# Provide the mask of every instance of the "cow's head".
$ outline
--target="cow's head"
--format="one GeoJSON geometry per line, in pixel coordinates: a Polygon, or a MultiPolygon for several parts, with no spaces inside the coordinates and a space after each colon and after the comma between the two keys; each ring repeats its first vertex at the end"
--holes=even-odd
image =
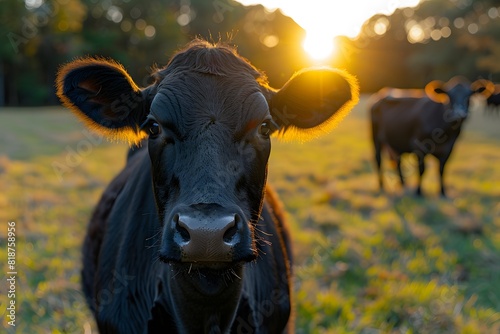
{"type": "Polygon", "coordinates": [[[274,135],[287,139],[296,138],[302,140],[328,130],[347,113],[358,100],[358,89],[354,78],[342,71],[327,68],[306,70],[297,73],[279,90],[270,88],[264,75],[237,54],[232,47],[225,45],[214,45],[198,39],[176,54],[166,67],[155,72],[153,84],[143,89],[136,85],[121,65],[109,60],[89,58],[76,60],[62,67],[58,75],[57,87],[58,95],[66,107],[70,108],[87,126],[111,139],[127,141],[134,145],[146,138],[150,157],[153,189],[162,230],[159,254],[162,261],[180,265],[187,264],[203,267],[218,268],[255,259],[256,255],[255,228],[259,223],[265,188],[267,168],[271,145],[270,137],[274,135]]]}
{"type": "Polygon", "coordinates": [[[425,86],[425,91],[429,98],[436,102],[445,104],[447,107],[448,114],[448,119],[452,121],[457,120],[462,120],[466,118],[468,114],[470,99],[472,95],[479,93],[487,97],[493,92],[494,86],[489,80],[477,80],[471,84],[466,78],[457,75],[445,83],[441,81],[437,80],[432,81],[425,86]]]}

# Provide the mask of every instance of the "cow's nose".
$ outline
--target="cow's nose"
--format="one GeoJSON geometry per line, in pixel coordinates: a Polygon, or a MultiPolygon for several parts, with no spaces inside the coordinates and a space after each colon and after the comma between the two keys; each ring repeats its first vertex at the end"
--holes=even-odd
{"type": "Polygon", "coordinates": [[[199,217],[204,215],[190,214],[176,214],[173,219],[175,224],[176,242],[180,245],[182,261],[195,262],[201,261],[206,262],[228,262],[232,261],[232,250],[241,238],[238,232],[238,226],[241,219],[238,214],[215,217],[199,217]]]}
{"type": "Polygon", "coordinates": [[[229,213],[219,207],[211,205],[205,205],[203,206],[192,206],[179,211],[174,214],[170,223],[172,228],[170,230],[173,234],[173,246],[179,250],[180,262],[193,262],[214,263],[240,261],[246,261],[254,257],[252,247],[250,229],[240,213],[229,213]]]}

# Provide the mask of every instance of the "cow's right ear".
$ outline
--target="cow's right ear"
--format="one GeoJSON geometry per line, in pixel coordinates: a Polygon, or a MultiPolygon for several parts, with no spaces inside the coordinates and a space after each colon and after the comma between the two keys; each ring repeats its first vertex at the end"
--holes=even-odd
{"type": "Polygon", "coordinates": [[[293,140],[304,141],[322,134],[327,133],[341,121],[359,101],[359,86],[355,77],[343,70],[324,67],[301,70],[292,76],[280,90],[272,90],[268,98],[271,114],[279,130],[277,134],[282,140],[293,140]]]}
{"type": "Polygon", "coordinates": [[[56,82],[57,88],[57,94],[64,106],[68,108],[88,127],[112,140],[126,141],[130,144],[136,144],[147,135],[139,129],[148,112],[147,91],[141,91],[121,65],[113,61],[93,58],[82,58],[69,63],[61,67],[58,73],[56,82]]]}
{"type": "Polygon", "coordinates": [[[432,100],[437,103],[447,103],[449,102],[449,98],[444,88],[445,84],[442,81],[438,80],[434,80],[430,82],[425,86],[425,92],[428,97],[432,100]]]}

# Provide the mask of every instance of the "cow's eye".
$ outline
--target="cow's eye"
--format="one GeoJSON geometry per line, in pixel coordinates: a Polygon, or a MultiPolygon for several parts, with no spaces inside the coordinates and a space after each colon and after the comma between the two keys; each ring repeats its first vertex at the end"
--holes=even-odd
{"type": "Polygon", "coordinates": [[[149,125],[148,129],[149,135],[154,137],[158,135],[159,135],[160,131],[160,127],[158,123],[154,122],[151,122],[149,125]]]}
{"type": "Polygon", "coordinates": [[[265,137],[269,137],[269,134],[270,136],[272,130],[271,125],[269,122],[264,122],[260,125],[259,132],[260,134],[265,137]]]}
{"type": "Polygon", "coordinates": [[[148,123],[147,129],[149,136],[153,138],[159,135],[161,131],[161,129],[158,123],[153,121],[152,121],[148,123]]]}

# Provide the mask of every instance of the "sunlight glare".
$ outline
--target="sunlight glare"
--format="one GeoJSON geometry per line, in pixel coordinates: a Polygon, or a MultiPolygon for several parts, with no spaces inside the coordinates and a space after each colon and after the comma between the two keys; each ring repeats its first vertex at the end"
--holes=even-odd
{"type": "Polygon", "coordinates": [[[333,52],[333,39],[326,38],[319,34],[312,33],[308,31],[305,38],[303,42],[303,47],[306,52],[315,60],[322,60],[327,58],[331,56],[333,52]]]}
{"type": "MultiPolygon", "coordinates": [[[[304,49],[310,56],[313,60],[326,59],[331,57],[334,52],[334,37],[343,35],[354,39],[360,32],[364,22],[374,15],[379,13],[389,15],[393,13],[397,8],[417,6],[421,0],[352,0],[348,1],[320,0],[308,0],[307,2],[294,0],[237,0],[244,5],[261,4],[271,10],[280,8],[283,13],[290,17],[306,31],[306,37],[302,44],[304,49]]],[[[383,34],[389,27],[387,22],[381,22],[377,27],[378,33],[383,34]]]]}

